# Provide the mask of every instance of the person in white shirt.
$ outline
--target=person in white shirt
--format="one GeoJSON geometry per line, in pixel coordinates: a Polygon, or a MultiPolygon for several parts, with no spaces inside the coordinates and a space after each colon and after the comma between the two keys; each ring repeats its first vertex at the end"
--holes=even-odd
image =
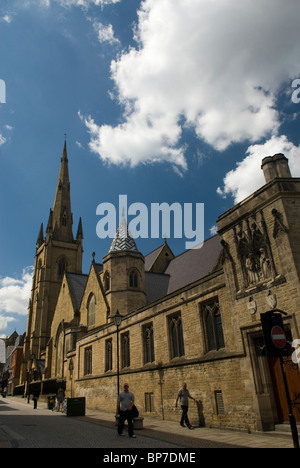
{"type": "Polygon", "coordinates": [[[129,421],[128,422],[128,435],[132,438],[136,438],[133,432],[133,419],[132,408],[134,404],[135,399],[133,393],[129,391],[129,387],[128,383],[124,383],[124,391],[119,394],[117,402],[116,414],[119,415],[118,434],[123,437],[123,431],[125,420],[129,421]]]}

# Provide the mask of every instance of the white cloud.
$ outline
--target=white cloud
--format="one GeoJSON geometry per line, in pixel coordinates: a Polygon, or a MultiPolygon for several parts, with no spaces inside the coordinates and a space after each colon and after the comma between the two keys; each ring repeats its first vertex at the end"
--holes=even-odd
{"type": "Polygon", "coordinates": [[[102,160],[117,164],[126,163],[133,165],[143,162],[166,160],[182,168],[186,168],[185,149],[181,144],[182,126],[189,125],[194,131],[196,136],[221,152],[233,143],[247,141],[254,143],[278,134],[280,123],[280,115],[276,108],[276,98],[283,85],[289,87],[292,79],[297,74],[300,60],[299,29],[300,0],[259,0],[221,0],[215,3],[204,0],[144,0],[141,5],[135,32],[138,47],[125,52],[111,63],[111,73],[119,103],[124,107],[123,122],[116,126],[98,125],[91,116],[83,119],[91,135],[90,149],[99,155],[102,160]]]}
{"type": "Polygon", "coordinates": [[[94,22],[94,28],[96,31],[98,35],[98,39],[100,43],[108,42],[111,45],[118,44],[121,42],[115,36],[113,26],[110,24],[106,26],[99,22],[94,22]]]}
{"type": "Polygon", "coordinates": [[[2,17],[0,19],[6,22],[7,23],[11,23],[12,19],[12,15],[8,13],[6,14],[2,17]]]}
{"type": "Polygon", "coordinates": [[[289,160],[289,164],[291,171],[293,177],[300,177],[300,146],[296,147],[293,143],[289,142],[287,136],[274,136],[263,144],[252,145],[247,150],[245,159],[237,165],[235,169],[226,174],[224,181],[224,187],[217,190],[222,197],[233,196],[236,204],[244,199],[265,184],[264,174],[262,170],[260,170],[262,159],[267,156],[272,156],[277,153],[283,153],[289,160]]]}
{"type": "MultiPolygon", "coordinates": [[[[7,329],[10,322],[14,322],[15,320],[16,319],[12,317],[8,317],[2,316],[0,314],[0,333],[2,330],[2,332],[6,330],[7,329]]],[[[5,334],[1,334],[0,337],[1,338],[5,338],[6,336],[5,334]]]]}
{"type": "Polygon", "coordinates": [[[10,317],[4,315],[7,314],[27,315],[28,304],[31,293],[33,267],[26,267],[23,271],[20,279],[9,277],[0,278],[0,312],[2,320],[6,320],[10,317]]]}
{"type": "Polygon", "coordinates": [[[6,139],[1,133],[0,136],[0,148],[4,143],[5,145],[6,139]]]}
{"type": "Polygon", "coordinates": [[[215,225],[211,227],[209,231],[211,236],[213,236],[217,234],[218,230],[218,229],[217,225],[215,225]]]}
{"type": "MultiPolygon", "coordinates": [[[[123,0],[54,0],[57,2],[66,7],[76,6],[80,6],[86,8],[90,7],[92,5],[99,6],[103,8],[104,6],[118,3],[123,0]]],[[[41,1],[46,2],[50,4],[50,0],[43,0],[41,1]]]]}

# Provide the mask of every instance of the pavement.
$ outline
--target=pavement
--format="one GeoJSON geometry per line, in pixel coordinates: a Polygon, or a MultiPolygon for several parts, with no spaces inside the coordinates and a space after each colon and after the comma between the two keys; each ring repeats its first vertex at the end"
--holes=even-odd
{"type": "MultiPolygon", "coordinates": [[[[203,446],[203,442],[206,441],[205,447],[216,447],[216,444],[232,447],[241,448],[294,448],[292,437],[289,432],[261,432],[249,433],[204,427],[196,427],[191,430],[185,427],[181,427],[180,424],[173,421],[163,420],[141,415],[144,419],[143,424],[143,429],[134,431],[137,436],[140,434],[144,436],[175,443],[180,441],[180,445],[189,448],[203,446]]],[[[99,410],[86,408],[86,415],[78,418],[97,424],[109,427],[115,427],[115,414],[99,410]]],[[[39,399],[38,407],[43,408],[47,408],[47,403],[39,399]]],[[[8,396],[7,400],[17,400],[20,402],[25,400],[19,397],[14,397],[8,396]]]]}

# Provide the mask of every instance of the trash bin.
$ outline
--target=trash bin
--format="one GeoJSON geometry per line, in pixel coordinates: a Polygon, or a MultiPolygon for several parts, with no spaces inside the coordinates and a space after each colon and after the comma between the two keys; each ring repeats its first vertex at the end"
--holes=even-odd
{"type": "Polygon", "coordinates": [[[69,416],[84,416],[85,414],[85,397],[80,397],[76,398],[67,398],[67,410],[66,415],[69,416]]]}
{"type": "Polygon", "coordinates": [[[48,409],[51,410],[54,408],[55,400],[55,395],[49,395],[47,399],[48,401],[48,409]]]}

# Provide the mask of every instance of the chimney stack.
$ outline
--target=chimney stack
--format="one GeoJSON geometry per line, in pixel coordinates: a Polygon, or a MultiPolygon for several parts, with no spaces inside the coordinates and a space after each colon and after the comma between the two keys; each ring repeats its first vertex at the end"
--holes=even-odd
{"type": "Polygon", "coordinates": [[[263,170],[266,183],[267,184],[277,178],[290,178],[292,177],[289,166],[287,157],[280,153],[273,156],[269,156],[263,159],[261,168],[263,170]]]}

